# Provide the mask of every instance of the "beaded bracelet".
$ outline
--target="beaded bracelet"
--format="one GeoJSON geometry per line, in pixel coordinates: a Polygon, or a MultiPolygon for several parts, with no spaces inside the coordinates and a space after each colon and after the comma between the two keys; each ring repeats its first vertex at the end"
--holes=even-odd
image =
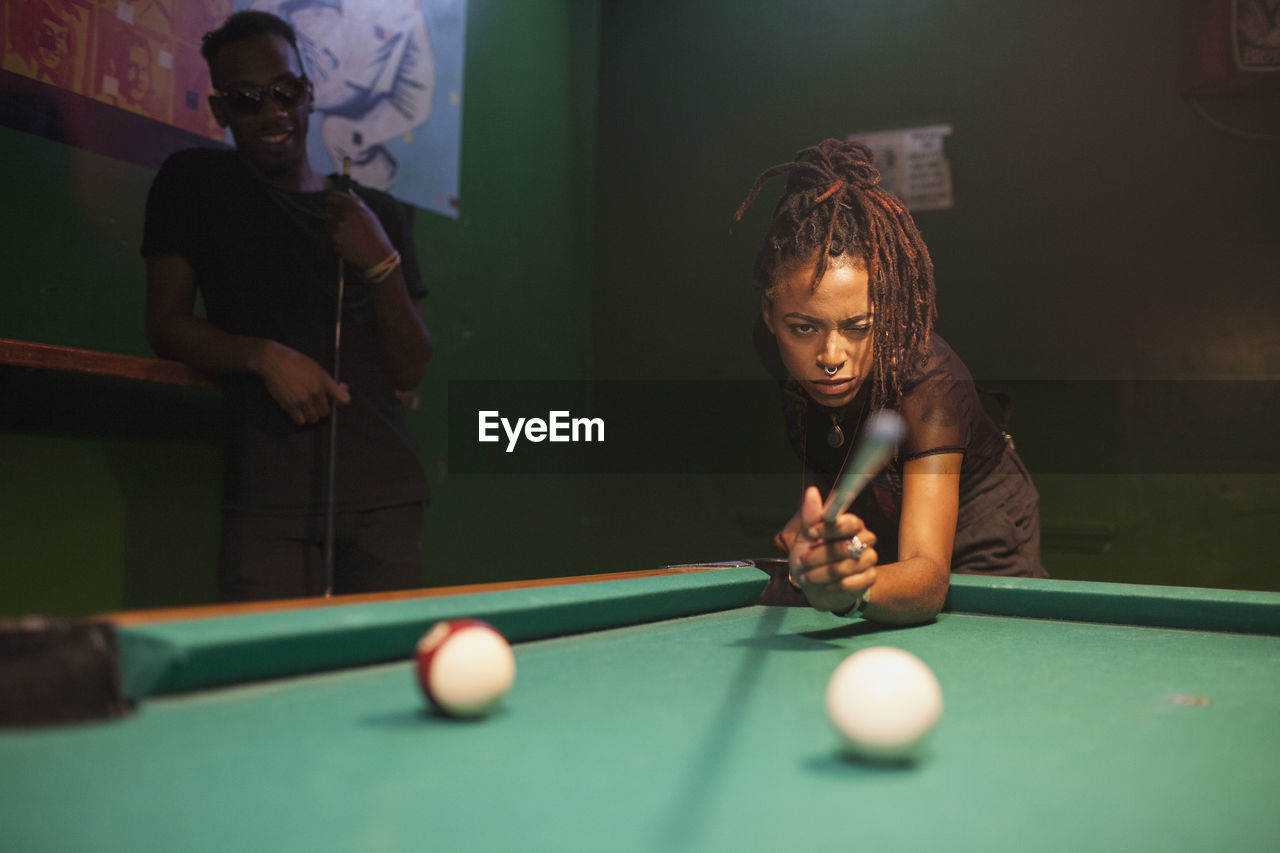
{"type": "Polygon", "coordinates": [[[365,276],[368,281],[373,284],[378,284],[390,277],[390,276],[401,263],[401,257],[398,251],[394,251],[385,259],[373,267],[365,270],[365,276]]]}

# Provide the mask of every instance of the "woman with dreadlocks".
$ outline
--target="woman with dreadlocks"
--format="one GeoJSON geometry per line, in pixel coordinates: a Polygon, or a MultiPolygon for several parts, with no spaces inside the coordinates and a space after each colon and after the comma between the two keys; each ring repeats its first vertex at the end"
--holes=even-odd
{"type": "Polygon", "coordinates": [[[788,181],[755,264],[755,277],[762,294],[762,313],[755,338],[762,359],[780,381],[788,432],[803,464],[801,507],[775,539],[789,557],[789,578],[815,609],[900,624],[928,621],[940,611],[948,588],[949,571],[1045,577],[1039,558],[1038,495],[1005,433],[986,415],[966,366],[933,330],[935,298],[932,260],[912,219],[902,203],[879,186],[870,151],[861,144],[829,139],[762,173],[734,217],[739,218],[769,178],[785,172],[788,181]],[[893,460],[834,524],[821,523],[822,500],[835,483],[871,411],[895,409],[906,422],[906,436],[893,460]]]}

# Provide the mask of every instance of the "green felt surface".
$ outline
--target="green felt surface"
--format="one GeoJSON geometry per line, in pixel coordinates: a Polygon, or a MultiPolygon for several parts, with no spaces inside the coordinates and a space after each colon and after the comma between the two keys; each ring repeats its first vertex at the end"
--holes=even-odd
{"type": "Polygon", "coordinates": [[[425,712],[407,661],[151,699],[126,721],[0,735],[0,820],[9,850],[536,850],[557,851],[919,849],[972,850],[1271,850],[1280,829],[1274,794],[1280,787],[1280,637],[946,613],[931,625],[887,632],[803,609],[746,607],[649,624],[519,643],[517,683],[499,714],[480,722],[451,722],[425,712]],[[822,696],[829,673],[849,652],[882,643],[916,652],[935,670],[944,691],[946,711],[920,762],[904,767],[873,767],[843,758],[825,716],[822,696]]]}

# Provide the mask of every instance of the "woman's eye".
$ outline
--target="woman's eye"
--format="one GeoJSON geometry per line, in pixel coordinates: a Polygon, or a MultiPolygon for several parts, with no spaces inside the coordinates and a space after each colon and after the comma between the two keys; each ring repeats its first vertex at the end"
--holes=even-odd
{"type": "Polygon", "coordinates": [[[810,324],[791,324],[790,328],[793,334],[800,335],[807,335],[811,334],[815,331],[815,327],[810,324]]]}
{"type": "Polygon", "coordinates": [[[845,326],[844,331],[848,334],[863,336],[871,330],[871,323],[861,323],[859,324],[845,326]]]}

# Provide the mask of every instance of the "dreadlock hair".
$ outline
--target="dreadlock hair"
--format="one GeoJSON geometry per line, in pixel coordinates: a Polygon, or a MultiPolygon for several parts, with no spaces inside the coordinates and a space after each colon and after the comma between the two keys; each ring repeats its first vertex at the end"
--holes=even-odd
{"type": "Polygon", "coordinates": [[[869,280],[869,299],[873,322],[872,408],[895,404],[902,396],[904,375],[925,363],[936,309],[932,261],[918,229],[902,202],[878,186],[880,175],[874,167],[871,149],[860,143],[830,139],[799,151],[793,161],[773,166],[760,174],[734,216],[739,221],[766,181],[784,172],[788,175],[784,193],[774,209],[771,225],[753,266],[756,283],[766,297],[775,289],[780,271],[798,264],[815,263],[811,288],[816,289],[832,260],[846,255],[865,266],[869,280]]]}
{"type": "Polygon", "coordinates": [[[217,55],[224,47],[250,37],[266,34],[279,36],[289,43],[297,55],[301,66],[302,61],[295,32],[291,25],[276,15],[258,10],[242,10],[229,16],[220,27],[203,35],[201,42],[201,54],[211,70],[217,55]]]}

